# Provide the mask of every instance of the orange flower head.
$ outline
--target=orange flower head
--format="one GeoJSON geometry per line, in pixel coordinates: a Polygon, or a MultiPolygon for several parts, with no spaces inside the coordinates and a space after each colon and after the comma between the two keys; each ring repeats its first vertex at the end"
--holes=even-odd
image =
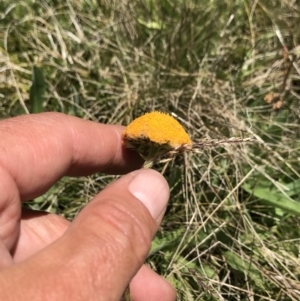
{"type": "Polygon", "coordinates": [[[123,134],[123,142],[126,147],[137,150],[146,161],[157,157],[169,151],[176,150],[182,148],[191,148],[192,142],[188,134],[176,119],[167,114],[155,111],[154,112],[148,113],[132,121],[126,128],[123,134]]]}

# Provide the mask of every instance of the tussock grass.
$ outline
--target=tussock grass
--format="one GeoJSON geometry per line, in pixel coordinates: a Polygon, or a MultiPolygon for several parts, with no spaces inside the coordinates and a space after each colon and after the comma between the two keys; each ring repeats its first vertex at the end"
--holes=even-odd
{"type": "MultiPolygon", "coordinates": [[[[168,179],[172,194],[166,216],[154,242],[148,261],[149,265],[174,284],[178,291],[179,300],[300,300],[300,197],[300,162],[299,89],[300,69],[298,60],[300,32],[298,27],[300,5],[295,1],[246,0],[208,1],[185,0],[85,1],[20,1],[12,3],[5,0],[0,3],[0,114],[2,118],[30,112],[29,92],[33,65],[37,66],[44,72],[46,91],[43,107],[44,111],[59,111],[100,122],[128,124],[132,119],[148,111],[159,110],[174,114],[187,130],[195,142],[204,138],[254,137],[258,143],[204,149],[202,154],[188,154],[171,162],[168,166],[157,166],[168,179]],[[264,99],[267,94],[271,100],[269,104],[264,99]],[[280,100],[279,109],[272,108],[280,100]]],[[[89,178],[61,180],[47,193],[30,204],[33,208],[46,209],[72,219],[87,202],[115,177],[98,174],[89,178]]]]}

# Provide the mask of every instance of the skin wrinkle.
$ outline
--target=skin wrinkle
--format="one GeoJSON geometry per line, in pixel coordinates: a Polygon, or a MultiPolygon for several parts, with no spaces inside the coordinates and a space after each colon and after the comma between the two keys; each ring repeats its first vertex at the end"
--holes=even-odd
{"type": "MultiPolygon", "coordinates": [[[[24,158],[23,153],[20,147],[19,148],[18,138],[16,138],[13,136],[11,137],[5,141],[2,140],[0,143],[5,145],[8,146],[9,150],[6,149],[8,148],[4,148],[4,150],[8,150],[3,154],[1,152],[0,159],[0,163],[2,163],[5,169],[9,170],[11,171],[11,175],[15,181],[16,183],[18,180],[18,173],[17,169],[19,166],[18,164],[15,169],[8,165],[11,165],[10,162],[9,158],[12,154],[11,150],[11,146],[13,146],[13,148],[17,150],[18,156],[17,156],[19,161],[24,161],[24,158]],[[3,159],[4,156],[4,161],[3,159]]],[[[1,133],[1,129],[0,127],[0,131],[1,133]]]]}
{"type": "MultiPolygon", "coordinates": [[[[112,131],[115,135],[116,133],[116,139],[111,139],[111,137],[108,138],[110,138],[109,140],[111,141],[105,141],[105,134],[103,128],[100,131],[100,127],[98,131],[99,133],[100,140],[99,144],[99,148],[102,150],[106,150],[106,142],[117,141],[118,141],[117,145],[113,145],[115,146],[110,148],[113,150],[113,155],[110,154],[109,158],[110,159],[106,161],[106,167],[103,168],[102,172],[106,173],[104,172],[107,170],[108,166],[111,166],[114,161],[115,163],[118,159],[118,152],[116,152],[120,149],[121,145],[120,140],[121,142],[121,137],[120,133],[119,136],[117,132],[114,128],[112,131]]],[[[101,125],[104,126],[106,125],[101,125]]]]}
{"type": "MultiPolygon", "coordinates": [[[[8,159],[13,155],[21,164],[14,164],[14,160],[5,159],[6,163],[4,166],[10,172],[16,183],[21,183],[20,178],[22,178],[23,167],[21,171],[19,168],[24,166],[27,168],[28,163],[24,154],[24,143],[28,138],[35,142],[37,137],[33,136],[34,131],[29,131],[24,139],[22,131],[23,125],[24,122],[17,119],[18,118],[13,118],[14,122],[10,122],[10,120],[1,122],[0,125],[0,131],[6,129],[6,137],[10,137],[4,142],[10,147],[10,152],[7,157],[8,159]],[[17,125],[13,127],[14,123],[15,124],[17,125]]],[[[34,159],[35,153],[35,147],[31,144],[26,143],[27,146],[26,153],[29,149],[33,151],[33,162],[30,162],[30,168],[32,169],[36,164],[34,159]]],[[[27,180],[29,182],[24,185],[29,186],[31,185],[29,177],[27,180]]],[[[20,185],[19,189],[22,190],[22,186],[20,185]]],[[[2,140],[0,143],[4,143],[2,140]]],[[[2,153],[0,159],[0,161],[2,157],[2,153]]]]}
{"type": "Polygon", "coordinates": [[[69,119],[66,123],[67,125],[66,129],[70,134],[72,146],[72,156],[70,164],[70,167],[78,164],[77,154],[79,153],[78,150],[79,144],[78,133],[73,127],[70,122],[72,121],[70,120],[69,122],[69,119]]]}
{"type": "MultiPolygon", "coordinates": [[[[29,161],[25,163],[27,168],[29,169],[30,168],[35,170],[40,166],[51,166],[51,161],[54,159],[49,159],[47,155],[43,155],[47,152],[47,143],[34,143],[37,141],[46,141],[46,139],[42,139],[37,134],[32,145],[28,145],[32,149],[31,154],[32,154],[30,159],[33,161],[29,162],[29,161]]],[[[40,170],[40,178],[41,178],[43,182],[49,182],[47,181],[48,173],[48,168],[43,168],[45,169],[41,172],[40,170]]],[[[36,186],[34,178],[27,178],[28,183],[26,183],[27,186],[32,187],[36,186]]],[[[40,190],[40,191],[37,189],[39,195],[41,195],[47,191],[49,187],[40,190]]],[[[24,199],[22,200],[27,200],[29,197],[24,199]]],[[[23,190],[21,187],[21,191],[23,190]]],[[[54,143],[51,144],[54,145],[54,143]]]]}
{"type": "Polygon", "coordinates": [[[76,287],[81,287],[82,277],[78,278],[73,277],[75,272],[74,268],[71,273],[66,264],[71,256],[67,253],[70,251],[63,252],[60,250],[56,254],[52,254],[50,261],[47,257],[50,255],[44,253],[40,255],[41,259],[40,261],[34,260],[34,262],[31,261],[30,272],[41,277],[36,277],[34,282],[30,277],[27,277],[28,271],[23,264],[24,262],[26,267],[26,260],[23,262],[18,264],[19,268],[21,265],[21,271],[13,271],[16,283],[22,283],[26,288],[26,292],[21,290],[18,296],[14,293],[14,298],[10,299],[9,296],[2,300],[22,300],[24,299],[34,301],[71,300],[84,300],[79,298],[78,293],[80,293],[84,290],[83,286],[81,290],[76,289],[76,287]],[[65,288],[70,286],[71,285],[72,289],[66,290],[65,288]],[[72,281],[68,280],[72,277],[72,281]]]}
{"type": "MultiPolygon", "coordinates": [[[[81,287],[82,287],[81,292],[83,298],[90,292],[94,291],[99,283],[104,282],[102,278],[100,281],[94,282],[95,281],[91,275],[101,275],[99,270],[103,268],[105,264],[109,264],[109,260],[104,261],[100,268],[100,266],[94,264],[90,265],[88,258],[95,258],[93,254],[91,254],[90,249],[85,249],[84,251],[79,253],[76,258],[74,257],[68,259],[65,264],[64,269],[68,271],[72,271],[72,276],[73,284],[81,287]],[[85,284],[83,288],[82,286],[82,275],[83,273],[86,275],[85,280],[85,284]],[[92,267],[93,273],[85,273],[83,272],[92,267]]],[[[71,276],[70,275],[66,275],[66,278],[71,276]]],[[[74,300],[69,298],[65,300],[74,300]]],[[[80,299],[82,298],[77,298],[80,299]]]]}
{"type": "Polygon", "coordinates": [[[111,173],[109,169],[111,168],[109,168],[112,164],[112,163],[117,161],[118,159],[118,154],[122,153],[123,151],[122,142],[122,136],[120,132],[119,132],[115,129],[113,129],[113,132],[115,135],[116,136],[115,141],[119,141],[118,142],[113,149],[113,154],[110,154],[110,158],[111,159],[107,160],[107,167],[104,167],[103,170],[104,173],[111,173]]]}
{"type": "MultiPolygon", "coordinates": [[[[122,246],[125,243],[130,245],[130,249],[132,250],[136,259],[143,257],[140,253],[147,254],[149,250],[149,248],[142,252],[143,247],[151,244],[152,237],[149,237],[149,233],[146,233],[141,225],[140,218],[134,218],[133,214],[131,214],[125,207],[124,209],[119,206],[115,206],[114,204],[109,204],[111,205],[113,214],[111,215],[106,215],[105,218],[118,232],[123,234],[123,238],[119,237],[120,239],[119,243],[122,243],[122,246]],[[129,239],[129,237],[134,237],[138,238],[139,242],[140,243],[132,245],[132,243],[129,239]],[[138,250],[139,252],[135,251],[138,250]],[[119,226],[122,225],[122,227],[119,226]]],[[[115,242],[118,236],[113,238],[115,242]]],[[[124,250],[125,249],[129,248],[124,246],[124,250]]],[[[136,216],[140,216],[138,213],[136,216]]]]}
{"type": "Polygon", "coordinates": [[[5,168],[8,163],[9,153],[9,147],[10,143],[5,139],[5,135],[2,135],[1,132],[3,132],[3,129],[2,131],[0,126],[0,132],[1,137],[0,144],[0,155],[1,153],[0,160],[0,164],[2,164],[4,168],[5,168]]]}
{"type": "MultiPolygon", "coordinates": [[[[54,118],[43,117],[45,118],[39,118],[38,126],[32,121],[30,125],[33,129],[24,137],[18,133],[19,131],[19,127],[23,128],[24,120],[19,121],[17,122],[18,126],[16,131],[14,131],[14,136],[17,131],[17,136],[22,141],[18,144],[23,146],[22,149],[16,151],[14,155],[20,159],[23,163],[19,164],[14,170],[15,178],[17,183],[21,183],[19,186],[20,192],[24,191],[28,187],[36,187],[35,179],[30,177],[26,178],[26,182],[22,177],[22,182],[18,179],[24,175],[22,175],[24,167],[31,170],[37,168],[40,174],[40,178],[45,179],[44,182],[47,183],[48,172],[48,168],[41,168],[41,166],[50,166],[54,156],[58,157],[69,150],[71,144],[66,141],[67,135],[64,130],[60,131],[59,133],[62,138],[60,139],[55,136],[49,136],[45,137],[44,129],[48,130],[56,123],[54,118]],[[26,154],[30,153],[30,162],[25,160],[28,158],[22,159],[24,147],[26,144],[26,154]],[[49,157],[48,145],[50,145],[53,155],[49,157]],[[22,165],[22,170],[17,170],[22,165]],[[29,141],[33,141],[33,143],[29,143],[29,141]],[[44,158],[42,154],[45,154],[44,158]]],[[[40,189],[36,189],[37,193],[23,196],[23,201],[42,194],[48,190],[51,184],[44,188],[42,184],[40,189]]],[[[63,168],[57,166],[56,172],[61,173],[61,176],[57,178],[59,179],[63,175],[63,168]]],[[[65,165],[71,166],[71,159],[69,162],[65,162],[65,165]]],[[[18,145],[16,144],[15,150],[17,149],[18,145]]],[[[53,183],[57,180],[57,179],[53,179],[53,183]]],[[[33,115],[33,119],[37,117],[33,115]]],[[[14,168],[9,168],[7,169],[11,170],[14,168]]],[[[62,126],[63,130],[66,127],[62,126]]],[[[36,173],[33,170],[32,173],[36,173]]],[[[64,154],[63,156],[67,158],[64,154]]]]}
{"type": "Polygon", "coordinates": [[[45,228],[41,228],[41,229],[36,227],[34,228],[35,230],[36,235],[38,235],[44,239],[46,236],[48,241],[51,241],[52,233],[54,233],[58,231],[55,221],[57,219],[57,215],[47,213],[47,214],[44,215],[44,225],[46,225],[45,228]],[[54,221],[51,220],[51,216],[54,220],[54,221]],[[50,234],[49,232],[51,232],[51,236],[50,234]]]}
{"type": "MultiPolygon", "coordinates": [[[[82,274],[89,275],[88,282],[92,288],[88,291],[98,291],[99,290],[110,292],[110,299],[115,300],[118,298],[113,298],[112,294],[114,293],[115,284],[115,278],[117,274],[119,275],[131,268],[132,268],[132,264],[128,263],[124,264],[125,262],[124,251],[123,247],[118,244],[111,243],[107,244],[108,243],[101,244],[100,249],[94,241],[95,248],[84,249],[79,251],[74,261],[70,261],[67,268],[70,269],[75,270],[75,275],[77,271],[79,279],[82,279],[82,274]],[[86,267],[92,268],[92,273],[84,273],[86,267]],[[113,257],[114,265],[111,264],[112,258],[111,254],[121,254],[113,257]],[[107,274],[100,273],[105,270],[107,274]],[[101,265],[94,264],[101,262],[101,265]],[[98,288],[97,290],[94,288],[98,288]]],[[[128,283],[124,281],[123,285],[124,291],[128,283]]],[[[127,279],[124,276],[123,279],[127,279]]],[[[97,297],[95,300],[99,300],[97,297]]]]}
{"type": "Polygon", "coordinates": [[[0,270],[6,267],[8,267],[13,264],[13,260],[9,251],[2,240],[0,240],[0,270]]]}
{"type": "MultiPolygon", "coordinates": [[[[123,256],[125,255],[123,247],[118,244],[104,244],[101,252],[95,252],[91,258],[94,258],[96,262],[101,262],[101,267],[94,265],[94,272],[89,275],[93,275],[91,276],[90,281],[93,287],[99,287],[99,283],[102,283],[103,291],[111,292],[116,290],[114,290],[116,282],[115,281],[116,275],[124,281],[118,283],[122,285],[124,292],[127,285],[128,287],[129,281],[124,280],[128,278],[127,274],[129,270],[133,270],[132,259],[131,261],[132,255],[128,256],[123,256]],[[114,256],[113,260],[115,264],[111,265],[111,254],[121,254],[118,256],[114,256]],[[102,274],[98,271],[103,269],[107,271],[105,275],[102,274]],[[126,276],[120,277],[122,274],[126,276]]],[[[114,298],[110,292],[110,297],[113,300],[117,300],[117,297],[121,298],[121,294],[114,298]]],[[[133,269],[137,270],[140,265],[135,264],[133,269]]],[[[136,274],[132,272],[130,278],[136,274]]]]}
{"type": "MultiPolygon", "coordinates": [[[[31,164],[32,168],[34,168],[39,165],[38,164],[46,166],[47,164],[46,160],[46,156],[43,155],[45,147],[42,146],[44,145],[36,144],[35,146],[35,142],[39,140],[39,137],[35,137],[37,138],[33,139],[33,145],[29,145],[32,149],[31,154],[32,152],[32,160],[31,164]]],[[[32,183],[28,183],[29,186],[31,186],[34,184],[32,183]]],[[[46,175],[41,175],[41,178],[44,178],[45,176],[46,175]]],[[[34,181],[34,179],[30,179],[33,181],[34,181]]]]}
{"type": "Polygon", "coordinates": [[[45,212],[36,211],[32,211],[27,209],[23,209],[22,214],[21,227],[21,231],[17,242],[13,251],[13,257],[16,262],[20,262],[25,259],[33,255],[37,252],[41,250],[47,245],[52,243],[63,235],[67,229],[70,225],[70,222],[59,216],[54,214],[50,214],[45,212]],[[32,229],[35,229],[34,233],[32,233],[32,229]]]}
{"type": "Polygon", "coordinates": [[[19,226],[21,213],[20,206],[20,201],[17,188],[13,179],[9,173],[0,165],[0,177],[3,179],[0,183],[0,191],[2,192],[0,196],[0,234],[1,238],[6,246],[9,250],[12,248],[16,241],[19,231],[19,226]]]}
{"type": "MultiPolygon", "coordinates": [[[[113,148],[114,151],[113,156],[111,156],[110,160],[108,160],[107,164],[109,167],[112,163],[113,162],[117,160],[117,156],[119,149],[120,151],[121,143],[117,143],[116,147],[113,148]]],[[[121,141],[121,135],[118,135],[117,131],[115,130],[113,130],[113,132],[116,136],[115,142],[116,141],[121,141]]],[[[105,169],[106,169],[105,167],[104,171],[105,173],[105,169]]],[[[102,146],[105,147],[105,146],[106,145],[102,146]]]]}
{"type": "MultiPolygon", "coordinates": [[[[114,172],[111,167],[119,161],[119,166],[124,165],[125,168],[123,159],[119,155],[123,153],[121,142],[121,133],[118,133],[116,126],[120,129],[125,127],[115,125],[112,127],[109,125],[103,124],[99,124],[97,128],[94,129],[96,133],[95,136],[97,143],[93,148],[94,150],[94,154],[89,156],[88,159],[93,158],[99,156],[109,159],[102,163],[101,172],[105,173],[106,172],[110,173],[114,172]],[[106,129],[110,131],[111,135],[108,135],[106,129]],[[112,134],[117,135],[112,138],[112,134]],[[110,152],[109,155],[106,153],[110,152]]],[[[74,127],[74,122],[68,121],[70,122],[66,122],[68,131],[69,131],[72,142],[73,149],[71,166],[73,167],[78,165],[83,158],[82,153],[81,145],[79,144],[85,143],[86,137],[91,133],[87,132],[85,134],[77,130],[76,124],[74,127]]],[[[68,173],[71,177],[77,175],[77,173],[73,173],[73,169],[70,169],[68,173]]],[[[134,156],[138,156],[135,153],[134,156]]]]}
{"type": "MultiPolygon", "coordinates": [[[[106,226],[101,229],[95,229],[95,242],[99,236],[100,232],[104,244],[108,243],[109,245],[113,245],[117,240],[123,249],[129,249],[133,251],[129,253],[134,253],[134,258],[138,259],[138,262],[141,263],[140,260],[149,250],[144,246],[150,245],[153,234],[144,232],[141,226],[141,220],[145,219],[145,215],[141,210],[135,215],[138,215],[140,220],[135,220],[136,224],[133,223],[132,215],[127,212],[130,210],[126,210],[126,204],[122,206],[115,206],[115,201],[106,197],[104,202],[101,205],[101,211],[97,210],[96,205],[93,211],[94,216],[90,215],[89,218],[89,224],[86,225],[85,220],[81,220],[81,226],[79,227],[84,234],[86,232],[85,227],[90,227],[90,223],[95,219],[95,221],[101,219],[106,226]],[[128,237],[135,237],[139,242],[137,245],[132,245],[128,237]],[[112,237],[111,233],[116,233],[112,237]]],[[[151,219],[150,215],[147,221],[151,219]]],[[[139,207],[137,206],[133,208],[139,207]]]]}
{"type": "MultiPolygon", "coordinates": [[[[115,292],[108,289],[109,285],[113,289],[115,285],[115,275],[120,273],[120,271],[124,265],[124,261],[122,256],[115,256],[113,261],[118,261],[118,263],[111,264],[112,255],[117,250],[119,255],[118,249],[114,248],[109,249],[107,245],[103,244],[99,245],[99,236],[96,240],[96,233],[92,236],[84,237],[85,242],[84,244],[80,237],[80,227],[73,235],[68,232],[65,233],[68,235],[67,243],[66,241],[63,246],[56,243],[57,248],[54,257],[62,261],[57,264],[54,272],[62,278],[61,271],[69,271],[65,278],[69,278],[72,274],[72,282],[80,286],[82,282],[86,283],[86,277],[90,275],[91,277],[88,282],[94,286],[89,291],[85,285],[84,289],[89,292],[94,291],[98,292],[101,291],[107,296],[112,297],[112,293],[115,292]],[[92,273],[85,270],[85,268],[89,270],[92,266],[95,271],[92,273]],[[90,246],[88,248],[82,248],[82,244],[90,246]],[[102,270],[107,271],[103,278],[102,270]],[[78,239],[82,242],[79,246],[78,244],[78,239]],[[109,283],[108,278],[112,279],[109,283]],[[65,246],[69,246],[66,250],[65,246]],[[96,264],[101,262],[101,265],[96,264]]],[[[79,295],[77,300],[86,300],[86,295],[82,295],[81,299],[79,295]]],[[[75,300],[73,295],[72,299],[69,295],[68,298],[58,299],[61,300],[75,300]]],[[[46,266],[40,267],[45,270],[46,266]]],[[[99,298],[91,299],[92,300],[99,300],[99,298]]],[[[116,300],[116,298],[111,298],[112,300],[116,300]]],[[[132,266],[127,265],[130,269],[132,266]]],[[[127,283],[122,286],[126,287],[127,283]]],[[[113,244],[109,244],[109,246],[113,246],[113,244]]],[[[123,249],[121,254],[124,254],[123,249]]],[[[43,261],[47,262],[49,261],[45,260],[43,261]]],[[[81,289],[80,293],[83,293],[81,289]]],[[[107,298],[102,300],[108,300],[107,298]]]]}
{"type": "Polygon", "coordinates": [[[44,219],[44,223],[46,223],[45,227],[43,228],[39,228],[35,225],[31,226],[30,221],[27,226],[30,231],[27,232],[30,233],[31,236],[35,236],[35,241],[38,240],[42,242],[43,240],[47,240],[51,241],[50,238],[49,232],[56,232],[52,230],[55,230],[56,226],[49,218],[51,215],[52,214],[47,214],[47,218],[44,219]]]}
{"type": "MultiPolygon", "coordinates": [[[[61,157],[61,153],[71,150],[72,154],[74,149],[72,140],[71,138],[68,144],[65,139],[71,137],[66,132],[73,128],[68,124],[70,123],[63,120],[63,124],[61,125],[61,129],[59,133],[60,139],[56,136],[45,136],[43,132],[40,132],[39,128],[37,128],[38,135],[34,141],[42,141],[45,143],[38,143],[41,148],[37,151],[35,153],[43,154],[47,154],[48,145],[52,146],[54,150],[54,155],[53,153],[52,158],[47,155],[42,162],[46,166],[51,166],[51,162],[53,161],[53,157],[56,156],[58,160],[60,155],[61,157]],[[63,126],[67,123],[67,127],[63,126]],[[53,140],[49,143],[49,139],[53,140]]],[[[56,112],[53,117],[49,118],[48,116],[43,117],[42,122],[39,127],[42,125],[43,127],[47,126],[47,129],[52,126],[56,124],[56,120],[54,120],[62,114],[56,112]]],[[[72,158],[70,158],[69,162],[66,162],[66,166],[72,166],[72,158]]],[[[47,170],[45,167],[45,176],[47,176],[47,170]]],[[[36,164],[40,164],[39,159],[36,164]]],[[[37,150],[37,145],[34,149],[37,150]]],[[[69,120],[68,118],[65,120],[69,120]]],[[[72,133],[72,131],[69,132],[72,133]]]]}
{"type": "MultiPolygon", "coordinates": [[[[27,223],[22,220],[21,225],[21,229],[20,236],[24,237],[25,236],[28,242],[30,241],[34,241],[36,246],[39,245],[40,247],[38,248],[36,247],[36,251],[43,249],[43,242],[47,241],[48,236],[47,238],[48,235],[45,236],[40,233],[40,229],[37,229],[37,227],[31,226],[29,221],[27,224],[27,226],[24,231],[24,223],[27,223]]],[[[12,253],[15,263],[18,263],[24,260],[29,256],[34,255],[28,251],[28,247],[29,249],[28,243],[24,242],[24,238],[21,242],[19,238],[16,244],[16,247],[12,253]],[[23,249],[23,253],[27,256],[21,256],[18,254],[16,254],[16,248],[20,249],[21,246],[23,249]]],[[[50,243],[54,240],[49,239],[49,243],[50,243]]]]}
{"type": "MultiPolygon", "coordinates": [[[[43,296],[42,300],[86,300],[83,295],[82,299],[78,294],[83,292],[84,286],[81,290],[76,289],[81,286],[85,281],[86,275],[89,274],[88,269],[85,271],[77,271],[76,266],[70,266],[68,262],[76,261],[78,255],[84,254],[85,249],[79,248],[83,245],[78,245],[78,241],[73,239],[72,236],[68,236],[68,239],[61,243],[63,237],[60,238],[52,243],[52,252],[46,252],[43,250],[35,255],[32,260],[29,260],[30,264],[30,273],[37,275],[41,275],[42,277],[35,278],[35,283],[28,282],[26,285],[27,280],[28,266],[28,260],[19,263],[20,271],[18,272],[15,270],[14,274],[16,283],[21,282],[23,287],[27,287],[32,291],[24,291],[27,298],[30,296],[32,300],[41,300],[41,296],[43,296]],[[71,276],[72,282],[68,281],[71,276]],[[66,280],[66,285],[62,284],[66,280]],[[69,288],[71,284],[73,288],[69,288]],[[68,290],[64,289],[68,286],[68,290]],[[76,274],[78,278],[74,277],[76,274]],[[56,289],[52,290],[54,286],[56,289]],[[73,252],[77,249],[77,252],[73,252]]],[[[20,296],[12,300],[23,300],[24,296],[20,296]]],[[[3,300],[10,300],[8,297],[3,300]]],[[[1,281],[3,281],[3,277],[0,277],[1,281]]],[[[30,277],[28,277],[28,281],[30,281],[30,277]]],[[[6,278],[4,273],[4,279],[6,278]]]]}
{"type": "MultiPolygon", "coordinates": [[[[89,295],[89,292],[95,290],[96,286],[93,287],[89,276],[89,281],[86,281],[86,278],[91,274],[87,272],[91,266],[95,266],[95,262],[90,263],[90,258],[94,258],[91,254],[91,248],[80,249],[79,252],[73,251],[69,255],[70,250],[73,250],[72,245],[74,242],[75,248],[78,246],[77,240],[69,244],[70,248],[65,253],[62,260],[57,264],[57,273],[60,279],[68,279],[72,274],[72,286],[75,288],[71,291],[76,291],[76,287],[81,287],[80,291],[80,295],[76,295],[72,294],[58,300],[86,300],[86,296],[89,295]],[[88,285],[82,285],[83,281],[86,284],[90,284],[90,288],[88,285]]],[[[96,270],[97,270],[97,274],[101,274],[99,270],[104,266],[98,266],[96,270]]],[[[52,298],[49,298],[49,300],[56,300],[58,296],[54,294],[52,298]]],[[[62,286],[61,292],[65,293],[64,287],[62,286]]],[[[60,253],[58,251],[58,256],[60,253]]]]}
{"type": "MultiPolygon", "coordinates": [[[[53,155],[51,159],[49,156],[34,156],[37,158],[36,165],[37,167],[37,164],[42,164],[45,166],[51,166],[51,162],[53,159],[54,156],[58,161],[61,151],[59,150],[63,149],[63,143],[61,140],[57,139],[52,139],[54,140],[52,144],[53,146],[53,155]]],[[[47,151],[47,143],[43,143],[45,144],[42,144],[39,150],[34,153],[36,154],[45,154],[47,151]]],[[[42,177],[47,178],[48,174],[48,171],[46,167],[45,170],[44,175],[42,175],[42,177]]],[[[67,162],[67,165],[71,166],[71,159],[69,165],[67,162]]],[[[61,174],[61,178],[63,175],[64,174],[61,174]]]]}

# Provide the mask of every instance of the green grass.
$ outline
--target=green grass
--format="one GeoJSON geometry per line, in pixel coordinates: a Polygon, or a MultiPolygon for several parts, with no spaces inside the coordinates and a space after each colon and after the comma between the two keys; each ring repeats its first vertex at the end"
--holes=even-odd
{"type": "MultiPolygon", "coordinates": [[[[154,242],[147,263],[176,286],[179,300],[299,300],[300,296],[300,140],[300,117],[299,102],[300,70],[298,62],[300,35],[300,5],[295,1],[248,0],[202,1],[193,0],[75,1],[20,1],[14,3],[5,0],[0,3],[0,118],[38,111],[59,111],[100,122],[126,124],[146,111],[159,110],[175,114],[195,141],[205,138],[254,137],[259,143],[203,149],[202,154],[188,154],[171,162],[164,173],[171,187],[171,198],[165,218],[154,242]],[[270,92],[281,93],[283,104],[279,110],[273,110],[272,105],[265,102],[264,97],[270,92]]],[[[63,179],[44,195],[29,204],[34,208],[48,210],[72,219],[95,194],[113,180],[112,176],[98,174],[89,178],[63,179]]]]}

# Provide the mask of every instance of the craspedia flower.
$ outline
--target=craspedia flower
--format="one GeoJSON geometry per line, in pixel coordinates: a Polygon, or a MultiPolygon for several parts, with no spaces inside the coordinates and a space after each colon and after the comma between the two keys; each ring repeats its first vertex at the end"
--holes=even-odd
{"type": "Polygon", "coordinates": [[[175,151],[177,152],[192,148],[192,141],[187,133],[178,121],[171,116],[167,114],[155,111],[154,112],[148,113],[132,121],[126,128],[123,134],[123,142],[125,147],[136,150],[144,159],[146,163],[154,161],[171,151],[175,151]]]}

